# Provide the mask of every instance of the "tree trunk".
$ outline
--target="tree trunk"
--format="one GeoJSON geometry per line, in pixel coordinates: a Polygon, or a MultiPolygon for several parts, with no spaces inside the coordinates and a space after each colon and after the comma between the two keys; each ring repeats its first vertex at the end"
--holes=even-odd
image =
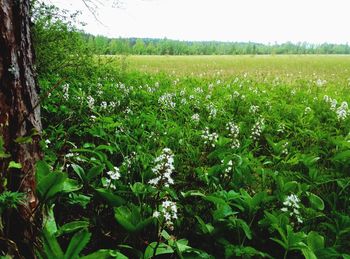
{"type": "Polygon", "coordinates": [[[33,67],[34,55],[30,31],[30,19],[29,0],[0,0],[0,135],[3,139],[5,152],[11,155],[9,159],[0,159],[0,169],[2,182],[0,186],[0,192],[6,190],[23,192],[26,196],[26,202],[16,211],[12,211],[5,216],[4,228],[2,232],[2,240],[16,247],[17,252],[29,259],[33,254],[33,243],[36,239],[34,210],[38,204],[35,192],[35,162],[41,158],[39,146],[39,135],[42,129],[39,102],[35,72],[33,67]],[[8,169],[9,161],[14,161],[21,164],[21,169],[8,169]]]}

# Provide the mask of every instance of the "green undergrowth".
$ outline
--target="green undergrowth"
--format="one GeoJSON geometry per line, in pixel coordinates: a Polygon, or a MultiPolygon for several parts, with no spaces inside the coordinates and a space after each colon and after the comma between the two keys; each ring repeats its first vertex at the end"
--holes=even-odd
{"type": "MultiPolygon", "coordinates": [[[[94,76],[69,74],[49,95],[42,103],[44,134],[42,145],[46,158],[37,165],[38,194],[46,213],[43,234],[43,249],[38,254],[44,258],[188,258],[349,258],[350,222],[349,210],[350,162],[349,116],[347,86],[342,83],[329,83],[321,78],[316,80],[305,79],[292,82],[283,78],[251,78],[246,75],[202,78],[197,76],[178,76],[163,74],[134,72],[114,73],[104,71],[94,76]]],[[[40,79],[40,84],[44,92],[61,80],[58,75],[40,79]]]]}

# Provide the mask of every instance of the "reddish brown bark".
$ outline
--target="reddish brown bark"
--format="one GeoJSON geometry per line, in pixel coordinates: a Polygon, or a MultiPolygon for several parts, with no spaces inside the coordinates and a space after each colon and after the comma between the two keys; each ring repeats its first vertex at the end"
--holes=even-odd
{"type": "Polygon", "coordinates": [[[0,0],[0,135],[3,139],[6,152],[12,156],[6,160],[0,160],[0,169],[2,173],[2,179],[7,178],[7,186],[0,186],[2,192],[5,189],[23,192],[26,196],[26,203],[20,208],[19,213],[13,212],[7,218],[5,222],[5,229],[3,235],[6,239],[10,239],[16,243],[21,253],[26,254],[30,253],[33,245],[32,241],[35,239],[34,220],[32,213],[38,202],[35,192],[35,163],[41,157],[39,147],[39,134],[42,128],[40,117],[40,106],[37,105],[39,100],[33,65],[34,61],[33,49],[30,31],[30,23],[29,0],[0,0]],[[14,161],[22,165],[22,169],[10,170],[7,169],[9,161],[14,161]],[[27,143],[17,143],[15,140],[21,137],[27,137],[32,135],[32,141],[27,143]]]}

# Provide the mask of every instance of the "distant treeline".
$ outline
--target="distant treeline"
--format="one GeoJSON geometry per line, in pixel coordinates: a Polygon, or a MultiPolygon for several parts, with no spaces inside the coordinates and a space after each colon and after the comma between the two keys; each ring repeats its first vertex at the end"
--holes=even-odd
{"type": "Polygon", "coordinates": [[[249,42],[230,42],[208,41],[184,41],[165,39],[139,38],[110,38],[103,36],[95,36],[87,34],[83,34],[83,38],[88,46],[94,54],[107,55],[124,54],[147,55],[240,55],[249,54],[253,55],[258,54],[350,54],[350,46],[347,44],[332,44],[326,43],[322,44],[294,43],[289,42],[281,44],[265,44],[249,42]]]}

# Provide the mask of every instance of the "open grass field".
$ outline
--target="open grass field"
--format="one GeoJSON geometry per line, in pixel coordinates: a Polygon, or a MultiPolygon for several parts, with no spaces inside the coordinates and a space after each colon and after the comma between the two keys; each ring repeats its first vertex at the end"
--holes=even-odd
{"type": "Polygon", "coordinates": [[[278,77],[285,80],[314,79],[322,78],[330,82],[337,82],[346,83],[350,78],[350,56],[342,55],[277,55],[269,56],[265,55],[257,56],[250,56],[246,55],[244,56],[127,56],[126,59],[127,66],[129,70],[136,70],[153,73],[164,72],[168,74],[175,74],[179,76],[183,75],[201,77],[211,77],[224,78],[245,74],[248,76],[263,79],[266,77],[271,78],[278,77]]]}

